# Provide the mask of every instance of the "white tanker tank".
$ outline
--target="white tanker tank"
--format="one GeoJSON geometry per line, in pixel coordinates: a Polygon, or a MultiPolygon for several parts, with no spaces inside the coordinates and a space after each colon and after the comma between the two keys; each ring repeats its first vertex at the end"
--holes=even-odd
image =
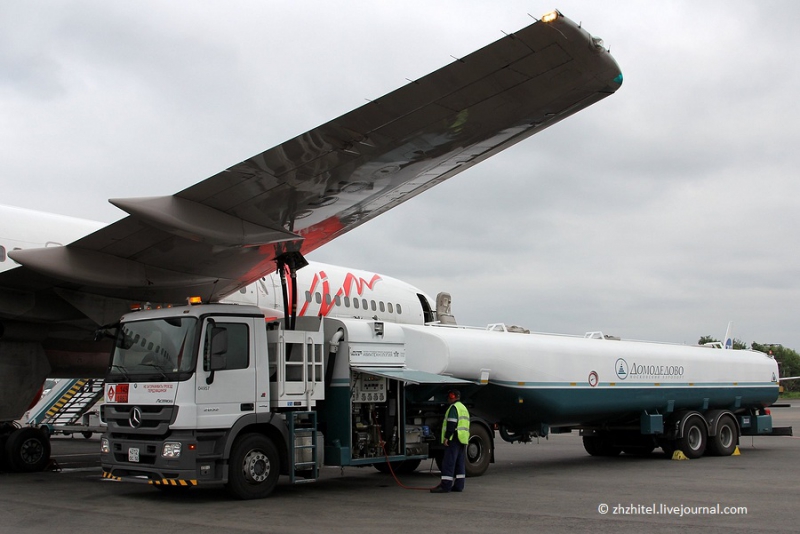
{"type": "Polygon", "coordinates": [[[709,448],[710,453],[726,455],[734,452],[740,435],[772,434],[771,417],[765,409],[778,398],[778,364],[771,356],[751,350],[721,350],[707,347],[620,340],[597,333],[585,337],[507,332],[447,326],[403,326],[407,367],[464,379],[480,384],[462,391],[473,413],[499,428],[502,437],[509,441],[528,441],[531,437],[580,429],[588,452],[594,455],[649,452],[659,446],[669,453],[678,448],[689,457],[699,457],[709,448]]]}

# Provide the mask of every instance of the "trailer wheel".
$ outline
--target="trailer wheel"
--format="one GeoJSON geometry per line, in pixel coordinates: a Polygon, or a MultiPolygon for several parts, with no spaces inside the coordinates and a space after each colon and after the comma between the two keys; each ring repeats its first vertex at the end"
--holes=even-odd
{"type": "Polygon", "coordinates": [[[396,474],[406,474],[414,472],[421,463],[421,459],[408,459],[406,460],[394,461],[387,463],[379,463],[373,464],[376,470],[384,474],[391,474],[392,470],[396,474]],[[391,471],[389,465],[389,464],[391,464],[391,471]]]}
{"type": "Polygon", "coordinates": [[[30,427],[17,429],[9,435],[5,445],[5,454],[9,469],[18,472],[28,472],[43,471],[49,463],[51,449],[49,439],[43,431],[30,427]]]}
{"type": "Polygon", "coordinates": [[[226,488],[239,499],[250,499],[263,498],[269,495],[277,485],[280,473],[279,455],[271,440],[261,434],[247,434],[237,439],[233,446],[229,463],[229,478],[226,488]]]}
{"type": "Polygon", "coordinates": [[[730,456],[735,451],[738,441],[738,431],[735,421],[728,415],[724,415],[718,420],[717,432],[715,436],[709,436],[707,448],[709,454],[717,456],[730,456]]]}
{"type": "Polygon", "coordinates": [[[676,441],[677,449],[681,450],[688,458],[695,459],[701,457],[705,451],[707,442],[707,434],[705,426],[701,421],[700,416],[691,416],[685,424],[683,432],[683,436],[676,441]]]}
{"type": "Polygon", "coordinates": [[[483,475],[487,470],[491,461],[492,449],[492,441],[488,431],[482,424],[473,422],[470,426],[470,436],[469,441],[466,447],[466,476],[471,477],[475,477],[483,475]]]}

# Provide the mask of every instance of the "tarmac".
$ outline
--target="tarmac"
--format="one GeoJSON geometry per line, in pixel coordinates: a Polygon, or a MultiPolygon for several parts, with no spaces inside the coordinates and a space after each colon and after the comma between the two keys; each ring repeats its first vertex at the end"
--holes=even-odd
{"type": "MultiPolygon", "coordinates": [[[[400,477],[404,485],[423,489],[404,489],[390,477],[370,468],[324,468],[319,482],[291,486],[285,476],[270,498],[253,501],[236,501],[220,488],[199,488],[162,492],[148,486],[101,479],[98,454],[99,436],[88,439],[78,436],[52,438],[53,454],[61,470],[30,474],[0,474],[0,534],[99,530],[119,534],[146,531],[208,533],[311,533],[478,532],[674,532],[681,529],[703,532],[797,532],[800,521],[800,437],[742,437],[739,448],[741,455],[678,461],[669,459],[658,451],[647,457],[621,456],[614,458],[590,457],[583,448],[579,435],[555,435],[531,444],[507,444],[498,438],[495,462],[483,477],[469,478],[464,493],[432,494],[426,490],[437,484],[439,474],[430,462],[424,462],[415,473],[400,477]]],[[[774,426],[793,426],[800,434],[800,401],[788,401],[785,407],[772,407],[774,426]]]]}

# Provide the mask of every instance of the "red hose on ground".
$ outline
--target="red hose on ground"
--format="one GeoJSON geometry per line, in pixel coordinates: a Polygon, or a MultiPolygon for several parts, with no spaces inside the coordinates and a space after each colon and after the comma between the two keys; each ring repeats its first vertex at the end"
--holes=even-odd
{"type": "Polygon", "coordinates": [[[439,486],[438,485],[433,487],[412,487],[404,485],[399,479],[394,471],[392,464],[389,460],[389,456],[384,444],[386,444],[381,430],[381,426],[377,424],[375,411],[372,412],[373,421],[378,428],[378,434],[380,438],[380,445],[384,453],[389,470],[397,484],[404,489],[412,490],[429,491],[439,486]]]}

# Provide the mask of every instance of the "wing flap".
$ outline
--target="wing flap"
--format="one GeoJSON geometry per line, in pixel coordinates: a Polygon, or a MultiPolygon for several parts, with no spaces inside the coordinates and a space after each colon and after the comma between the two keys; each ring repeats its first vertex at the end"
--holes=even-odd
{"type": "Polygon", "coordinates": [[[8,253],[10,257],[24,266],[53,277],[75,283],[109,288],[158,286],[173,287],[190,286],[215,282],[211,277],[194,276],[190,273],[172,271],[100,252],[70,247],[53,247],[41,249],[18,250],[8,253]]]}
{"type": "Polygon", "coordinates": [[[125,199],[111,199],[111,203],[144,222],[191,241],[203,241],[211,244],[233,247],[245,247],[300,239],[299,235],[286,231],[282,228],[269,227],[252,223],[202,204],[173,196],[125,199]]]}

